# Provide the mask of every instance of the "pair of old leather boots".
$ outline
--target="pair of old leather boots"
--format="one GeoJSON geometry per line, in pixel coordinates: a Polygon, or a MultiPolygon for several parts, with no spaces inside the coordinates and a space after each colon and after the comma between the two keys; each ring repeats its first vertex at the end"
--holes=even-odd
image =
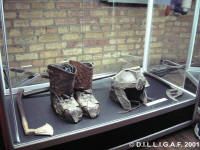
{"type": "Polygon", "coordinates": [[[64,119],[70,122],[76,123],[80,121],[82,118],[83,114],[91,118],[94,118],[98,116],[100,111],[100,107],[99,103],[93,95],[92,92],[92,83],[93,69],[93,65],[89,63],[81,63],[77,61],[69,61],[69,63],[48,65],[48,70],[50,81],[50,86],[51,98],[52,106],[55,112],[64,119]]]}

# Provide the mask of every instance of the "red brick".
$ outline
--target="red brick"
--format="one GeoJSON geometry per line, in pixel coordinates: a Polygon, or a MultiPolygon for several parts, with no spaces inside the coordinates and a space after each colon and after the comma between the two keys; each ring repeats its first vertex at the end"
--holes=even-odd
{"type": "Polygon", "coordinates": [[[57,27],[47,27],[46,30],[47,33],[57,33],[58,31],[57,27]]]}
{"type": "Polygon", "coordinates": [[[89,15],[89,11],[77,10],[68,10],[68,16],[74,17],[78,17],[85,16],[85,15],[88,16],[89,15]]]}
{"type": "Polygon", "coordinates": [[[67,48],[73,48],[82,47],[82,42],[80,41],[69,41],[71,42],[67,43],[67,48]]]}
{"type": "Polygon", "coordinates": [[[58,25],[72,24],[78,24],[79,22],[77,18],[68,18],[64,19],[55,19],[55,24],[58,25]]]}
{"type": "Polygon", "coordinates": [[[99,22],[99,18],[93,17],[88,17],[86,18],[80,18],[80,24],[98,24],[99,22]]]}
{"type": "Polygon", "coordinates": [[[33,67],[40,67],[44,65],[44,60],[33,60],[32,63],[33,67]]]}
{"type": "Polygon", "coordinates": [[[94,39],[92,40],[84,40],[83,43],[85,47],[92,47],[101,46],[99,47],[109,44],[109,41],[105,39],[96,40],[94,39]]]}
{"type": "Polygon", "coordinates": [[[72,8],[76,8],[80,7],[81,3],[79,2],[57,2],[56,4],[56,8],[61,9],[72,8]]]}
{"type": "Polygon", "coordinates": [[[4,6],[5,10],[15,10],[18,9],[16,10],[26,9],[30,9],[30,4],[29,3],[17,2],[13,3],[15,2],[7,2],[9,3],[5,3],[4,6]]]}

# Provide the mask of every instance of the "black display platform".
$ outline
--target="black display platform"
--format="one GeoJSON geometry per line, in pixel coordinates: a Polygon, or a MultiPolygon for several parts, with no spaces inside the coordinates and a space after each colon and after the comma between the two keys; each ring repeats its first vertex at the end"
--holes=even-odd
{"type": "Polygon", "coordinates": [[[197,71],[188,71],[187,73],[186,71],[186,76],[185,81],[184,88],[189,91],[193,93],[196,93],[198,84],[199,84],[200,76],[200,72],[199,71],[195,72],[197,71]]]}
{"type": "Polygon", "coordinates": [[[193,93],[196,93],[197,87],[188,77],[186,77],[184,87],[185,89],[193,93]]]}
{"type": "MultiPolygon", "coordinates": [[[[178,102],[169,99],[169,100],[155,105],[149,106],[141,106],[140,108],[127,113],[118,113],[123,111],[119,105],[110,100],[109,95],[111,78],[105,78],[93,82],[93,89],[95,97],[99,100],[101,107],[101,112],[99,117],[95,119],[89,119],[84,117],[82,121],[77,124],[72,124],[65,121],[61,119],[56,115],[54,113],[51,107],[49,93],[24,99],[23,100],[24,107],[30,128],[36,128],[48,123],[52,125],[54,129],[54,134],[52,137],[44,136],[25,136],[22,128],[20,120],[18,110],[17,113],[17,118],[19,127],[20,143],[13,143],[13,147],[16,149],[39,149],[68,142],[68,143],[73,145],[73,142],[84,140],[87,138],[96,139],[91,137],[98,137],[99,146],[102,146],[101,142],[105,140],[104,134],[105,136],[106,134],[108,139],[110,134],[114,138],[113,134],[119,133],[126,133],[123,127],[127,127],[132,130],[136,129],[140,129],[141,133],[131,140],[134,140],[142,136],[146,136],[157,130],[148,127],[153,132],[148,132],[144,130],[145,134],[143,133],[142,126],[146,126],[148,122],[153,125],[153,122],[155,125],[156,118],[162,122],[161,120],[165,121],[165,124],[160,123],[161,129],[157,123],[155,127],[159,130],[157,131],[162,130],[173,126],[186,121],[192,121],[193,112],[195,104],[194,97],[187,93],[185,93],[180,97],[178,102]],[[116,131],[116,133],[111,133],[109,132],[116,131]],[[167,120],[171,121],[167,124],[167,120]],[[170,115],[172,117],[170,120],[170,115]]],[[[148,96],[154,99],[167,98],[165,93],[166,89],[170,88],[168,85],[150,76],[146,76],[150,85],[147,89],[148,96]]],[[[115,145],[107,143],[108,145],[105,144],[103,148],[109,148],[125,143],[121,138],[121,142],[115,143],[115,145]]],[[[6,103],[7,111],[10,107],[10,100],[7,96],[6,103]]],[[[14,124],[10,118],[10,120],[11,127],[14,124]]],[[[11,137],[15,137],[15,133],[13,131],[11,137]]],[[[125,142],[129,142],[130,138],[125,142]]],[[[86,141],[90,141],[89,139],[86,141]]]]}

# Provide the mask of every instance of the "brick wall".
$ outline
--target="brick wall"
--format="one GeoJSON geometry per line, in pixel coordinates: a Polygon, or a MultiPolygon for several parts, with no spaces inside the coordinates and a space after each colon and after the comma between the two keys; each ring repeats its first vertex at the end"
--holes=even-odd
{"type": "MultiPolygon", "coordinates": [[[[198,66],[196,65],[200,64],[200,27],[198,28],[197,33],[197,34],[195,43],[194,48],[193,63],[192,66],[198,66]]],[[[200,19],[198,25],[199,23],[199,27],[200,26],[200,19]]]]}
{"type": "Polygon", "coordinates": [[[164,58],[182,62],[185,62],[187,58],[189,44],[191,31],[192,29],[193,16],[193,12],[190,12],[188,15],[184,16],[168,16],[166,17],[162,15],[159,15],[156,19],[160,20],[159,24],[154,23],[154,24],[153,37],[158,41],[154,41],[158,44],[154,44],[158,47],[152,47],[153,51],[152,51],[154,54],[154,50],[160,52],[162,58],[163,57],[164,58]],[[160,30],[158,30],[159,25],[160,26],[160,30]]]}
{"type": "MultiPolygon", "coordinates": [[[[20,0],[16,1],[12,0],[5,0],[5,11],[8,39],[8,45],[10,61],[10,65],[18,67],[31,64],[33,67],[30,69],[36,72],[43,72],[48,64],[61,62],[70,59],[82,61],[89,61],[95,64],[95,73],[115,70],[119,70],[125,65],[138,65],[142,64],[142,58],[143,54],[146,16],[146,7],[137,7],[133,5],[116,5],[114,10],[111,5],[102,3],[97,0],[84,1],[80,0],[20,0]]],[[[191,11],[189,15],[183,16],[164,16],[164,11],[163,7],[155,7],[154,14],[153,28],[151,50],[151,63],[153,64],[158,63],[161,57],[163,57],[180,61],[185,60],[187,53],[188,46],[191,29],[191,24],[193,17],[191,11]]]]}

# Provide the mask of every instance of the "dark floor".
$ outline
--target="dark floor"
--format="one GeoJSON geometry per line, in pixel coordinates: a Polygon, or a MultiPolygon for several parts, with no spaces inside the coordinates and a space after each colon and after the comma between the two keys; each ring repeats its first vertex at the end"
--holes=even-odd
{"type": "Polygon", "coordinates": [[[150,142],[150,145],[154,143],[155,143],[156,147],[157,145],[158,147],[159,143],[163,143],[166,142],[168,144],[176,144],[177,142],[181,142],[182,148],[174,148],[173,146],[169,148],[158,148],[160,147],[152,148],[138,148],[136,149],[143,150],[184,150],[182,149],[189,150],[200,150],[200,140],[195,136],[194,131],[194,127],[197,122],[200,122],[200,114],[197,114],[195,123],[191,126],[181,130],[173,133],[169,135],[165,136],[154,141],[150,142]],[[189,146],[189,144],[194,144],[194,147],[190,146],[192,145],[189,146]],[[188,146],[187,148],[185,147],[186,145],[188,146]]]}
{"type": "Polygon", "coordinates": [[[175,145],[177,142],[181,142],[182,148],[174,148],[172,144],[172,146],[167,148],[163,147],[159,148],[161,147],[149,148],[139,148],[137,149],[144,150],[180,150],[184,149],[189,150],[198,150],[200,149],[197,145],[193,147],[187,147],[187,148],[184,146],[190,143],[200,144],[200,141],[195,137],[193,127],[189,127],[189,128],[184,129],[180,131],[174,133],[163,137],[156,140],[152,142],[149,143],[152,144],[154,143],[156,146],[159,146],[159,143],[165,143],[169,144],[169,145],[174,143],[175,145]]]}

